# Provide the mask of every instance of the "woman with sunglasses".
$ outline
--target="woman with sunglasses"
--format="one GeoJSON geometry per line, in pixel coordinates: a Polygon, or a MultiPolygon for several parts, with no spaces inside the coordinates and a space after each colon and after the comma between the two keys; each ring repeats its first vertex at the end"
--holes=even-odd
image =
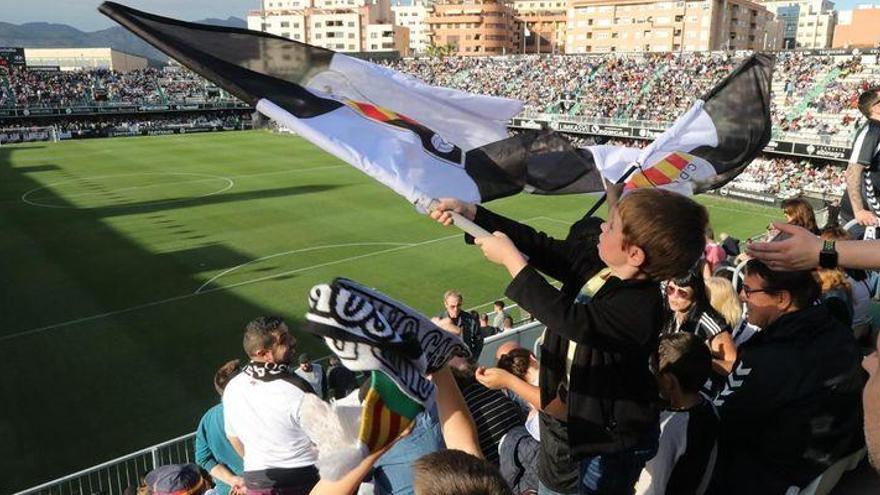
{"type": "Polygon", "coordinates": [[[717,374],[725,376],[730,372],[730,366],[736,359],[736,347],[731,336],[731,327],[719,313],[712,307],[702,275],[702,266],[699,266],[683,277],[668,281],[665,288],[667,307],[669,311],[663,333],[689,332],[704,340],[711,350],[713,357],[713,369],[717,374]]]}

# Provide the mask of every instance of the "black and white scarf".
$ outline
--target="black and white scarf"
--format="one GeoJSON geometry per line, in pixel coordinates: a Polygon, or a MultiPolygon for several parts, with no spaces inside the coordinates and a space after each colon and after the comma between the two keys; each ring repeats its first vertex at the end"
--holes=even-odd
{"type": "Polygon", "coordinates": [[[292,374],[289,365],[278,363],[266,363],[251,361],[241,371],[253,379],[260,381],[273,381],[277,379],[281,379],[292,374]]]}
{"type": "Polygon", "coordinates": [[[430,401],[434,386],[425,376],[441,368],[454,355],[469,356],[470,352],[459,337],[439,328],[425,315],[385,295],[351,280],[337,277],[331,284],[323,284],[313,287],[309,295],[309,311],[302,329],[321,336],[347,369],[358,371],[381,371],[391,378],[402,391],[413,400],[424,405],[430,401]]]}
{"type": "Polygon", "coordinates": [[[266,363],[251,361],[241,369],[243,373],[255,380],[265,382],[271,382],[277,380],[283,380],[295,386],[306,393],[316,393],[311,385],[305,380],[299,376],[293,373],[289,365],[280,363],[266,363]]]}

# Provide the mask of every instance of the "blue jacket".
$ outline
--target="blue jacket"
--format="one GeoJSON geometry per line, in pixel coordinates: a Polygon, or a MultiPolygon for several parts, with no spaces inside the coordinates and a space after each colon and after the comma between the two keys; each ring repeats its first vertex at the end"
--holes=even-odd
{"type": "MultiPolygon", "coordinates": [[[[198,465],[209,472],[218,464],[222,464],[235,474],[240,476],[243,472],[243,460],[235,451],[225,434],[223,408],[222,403],[214,406],[205,413],[200,421],[196,434],[195,451],[195,460],[198,465]]],[[[226,495],[232,490],[230,486],[215,478],[216,490],[219,495],[226,495]]]]}

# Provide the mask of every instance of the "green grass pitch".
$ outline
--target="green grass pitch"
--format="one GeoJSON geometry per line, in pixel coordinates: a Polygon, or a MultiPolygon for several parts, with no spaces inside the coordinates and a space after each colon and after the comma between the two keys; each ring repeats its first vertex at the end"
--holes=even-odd
{"type": "MultiPolygon", "coordinates": [[[[441,295],[448,287],[463,290],[467,307],[497,299],[509,278],[503,268],[485,262],[477,249],[465,245],[456,229],[444,229],[420,215],[403,199],[358,171],[297,138],[256,131],[248,132],[25,144],[0,148],[0,271],[3,278],[0,306],[0,473],[0,493],[23,488],[194,430],[202,412],[218,400],[211,383],[214,370],[226,360],[242,356],[240,337],[244,324],[260,313],[284,315],[294,332],[305,311],[308,288],[342,275],[376,287],[430,314],[441,309],[441,295]]],[[[522,195],[493,202],[492,209],[559,236],[594,200],[583,196],[541,197],[522,195]]],[[[770,219],[781,217],[775,210],[705,197],[715,229],[743,238],[762,230],[770,219]]],[[[327,353],[315,340],[300,335],[300,349],[319,357],[327,353]]]]}

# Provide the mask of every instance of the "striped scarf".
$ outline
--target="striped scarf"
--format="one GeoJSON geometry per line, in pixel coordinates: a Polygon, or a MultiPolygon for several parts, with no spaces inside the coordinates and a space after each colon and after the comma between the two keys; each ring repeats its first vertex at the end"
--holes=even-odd
{"type": "Polygon", "coordinates": [[[381,450],[398,437],[433,400],[434,385],[426,376],[443,367],[453,355],[470,356],[469,351],[460,338],[437,327],[428,317],[378,292],[347,279],[337,278],[332,283],[314,286],[309,295],[310,307],[303,330],[321,336],[347,369],[370,373],[369,389],[362,404],[353,407],[343,401],[331,405],[311,399],[303,404],[302,414],[304,427],[318,448],[321,477],[335,480],[355,467],[367,454],[381,450]]]}

